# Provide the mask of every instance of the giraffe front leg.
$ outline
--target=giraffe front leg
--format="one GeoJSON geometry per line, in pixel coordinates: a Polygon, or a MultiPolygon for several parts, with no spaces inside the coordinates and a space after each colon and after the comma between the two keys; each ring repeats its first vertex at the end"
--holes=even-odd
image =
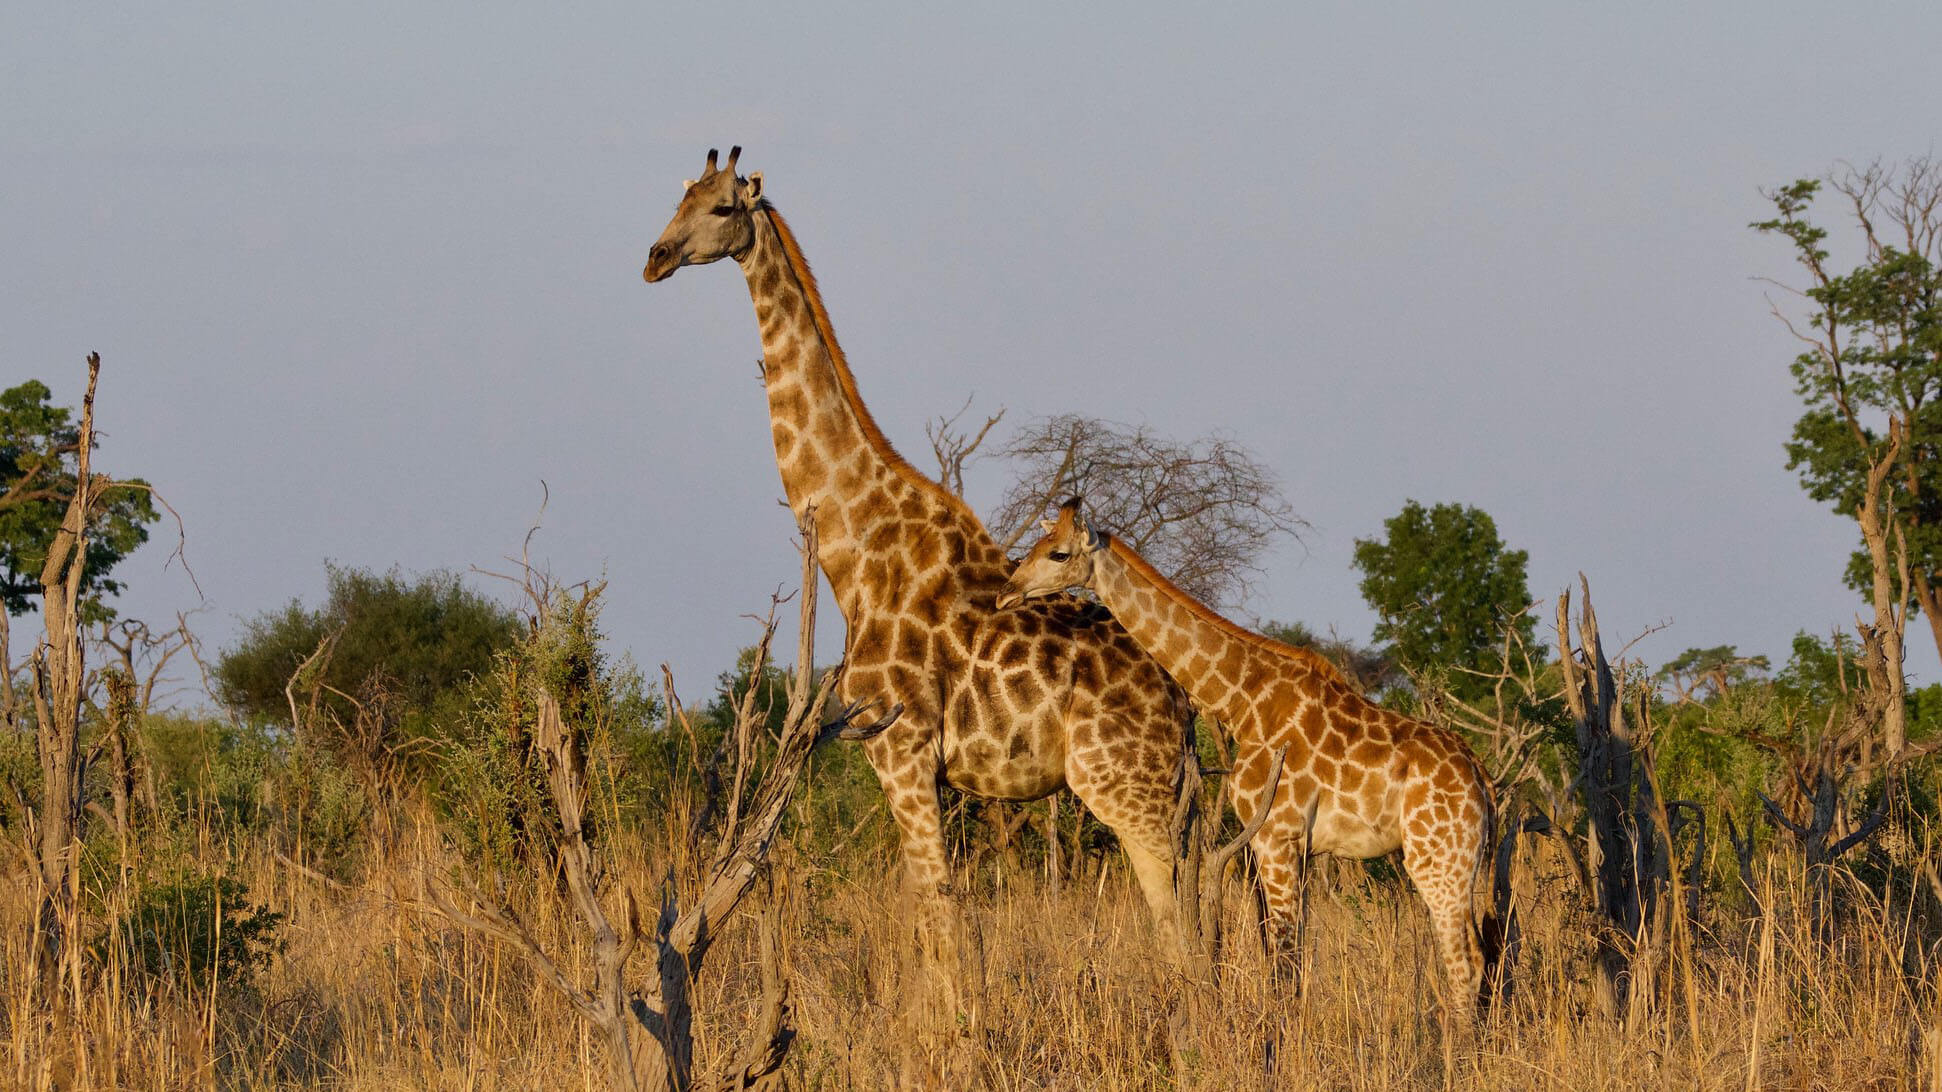
{"type": "Polygon", "coordinates": [[[926,978],[955,992],[962,976],[957,941],[957,914],[950,896],[950,870],[942,834],[942,813],[935,764],[923,762],[924,748],[897,747],[901,740],[889,740],[868,750],[898,828],[904,871],[904,893],[914,906],[913,922],[926,978]]]}
{"type": "Polygon", "coordinates": [[[1289,984],[1298,996],[1301,986],[1298,974],[1299,962],[1301,895],[1307,863],[1302,854],[1303,839],[1299,830],[1293,830],[1275,818],[1271,818],[1256,834],[1249,846],[1255,858],[1264,904],[1264,929],[1267,953],[1275,981],[1289,984]]]}
{"type": "Polygon", "coordinates": [[[1258,745],[1241,754],[1229,783],[1230,803],[1242,825],[1249,824],[1263,807],[1271,811],[1250,842],[1262,898],[1264,945],[1274,980],[1288,984],[1298,996],[1301,986],[1298,976],[1302,895],[1307,869],[1306,813],[1296,800],[1312,798],[1317,790],[1311,779],[1289,777],[1286,771],[1273,787],[1268,784],[1273,752],[1258,745]]]}

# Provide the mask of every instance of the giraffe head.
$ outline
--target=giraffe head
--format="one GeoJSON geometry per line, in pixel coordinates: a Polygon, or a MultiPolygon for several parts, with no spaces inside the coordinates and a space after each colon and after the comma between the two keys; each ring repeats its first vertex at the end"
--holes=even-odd
{"type": "Polygon", "coordinates": [[[741,258],[754,243],[753,213],[761,202],[762,180],[759,171],[741,179],[734,171],[741,147],[732,147],[726,166],[717,168],[717,150],[709,149],[705,170],[699,179],[686,182],[684,194],[675,214],[652,249],[643,276],[648,283],[662,281],[681,266],[711,263],[725,257],[741,258]]]}
{"type": "Polygon", "coordinates": [[[996,604],[1001,609],[1016,606],[1028,599],[1057,594],[1071,587],[1088,587],[1093,577],[1095,554],[1106,547],[1108,539],[1088,526],[1080,512],[1081,500],[1075,497],[1061,505],[1057,519],[1039,521],[1046,536],[1033,545],[1012,573],[996,604]]]}

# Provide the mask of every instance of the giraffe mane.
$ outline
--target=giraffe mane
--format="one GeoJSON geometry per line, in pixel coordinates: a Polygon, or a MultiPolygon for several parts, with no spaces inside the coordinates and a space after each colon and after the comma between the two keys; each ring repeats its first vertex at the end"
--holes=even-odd
{"type": "Polygon", "coordinates": [[[837,340],[813,273],[790,228],[782,215],[764,198],[755,208],[766,215],[776,232],[788,265],[798,280],[809,304],[816,329],[823,341],[845,398],[865,437],[900,478],[932,495],[995,547],[988,530],[964,501],[916,469],[893,446],[877,424],[861,397],[844,353],[837,340]]]}
{"type": "Polygon", "coordinates": [[[1296,647],[1260,634],[1238,625],[1177,586],[1116,535],[1107,535],[1107,546],[1112,553],[1152,585],[1164,596],[1229,636],[1287,659],[1301,663],[1330,679],[1348,685],[1347,679],[1331,661],[1310,649],[1296,647]]]}

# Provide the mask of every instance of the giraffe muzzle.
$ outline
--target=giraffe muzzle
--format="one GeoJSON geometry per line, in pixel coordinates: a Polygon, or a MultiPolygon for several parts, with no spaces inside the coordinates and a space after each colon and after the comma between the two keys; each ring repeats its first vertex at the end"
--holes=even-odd
{"type": "Polygon", "coordinates": [[[648,283],[656,283],[669,277],[680,264],[674,247],[668,244],[658,244],[650,252],[650,257],[643,271],[643,278],[648,283]]]}

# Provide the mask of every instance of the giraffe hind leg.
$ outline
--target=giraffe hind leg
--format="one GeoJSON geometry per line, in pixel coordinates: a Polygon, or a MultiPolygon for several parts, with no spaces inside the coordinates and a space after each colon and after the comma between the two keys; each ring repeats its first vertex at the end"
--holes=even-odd
{"type": "Polygon", "coordinates": [[[1466,849],[1447,827],[1438,828],[1439,837],[1405,839],[1405,867],[1429,913],[1445,970],[1448,989],[1447,1008],[1454,1023],[1466,1023],[1474,1016],[1484,981],[1484,958],[1474,917],[1473,892],[1480,845],[1466,849]]]}
{"type": "MultiPolygon", "coordinates": [[[[1067,761],[1068,784],[1086,807],[1102,822],[1114,830],[1127,854],[1153,920],[1158,948],[1174,966],[1186,966],[1188,954],[1180,932],[1174,880],[1172,821],[1174,798],[1172,779],[1175,768],[1164,753],[1139,757],[1116,765],[1098,753],[1075,752],[1067,761]]],[[[1129,733],[1118,731],[1120,739],[1129,733]]]]}

